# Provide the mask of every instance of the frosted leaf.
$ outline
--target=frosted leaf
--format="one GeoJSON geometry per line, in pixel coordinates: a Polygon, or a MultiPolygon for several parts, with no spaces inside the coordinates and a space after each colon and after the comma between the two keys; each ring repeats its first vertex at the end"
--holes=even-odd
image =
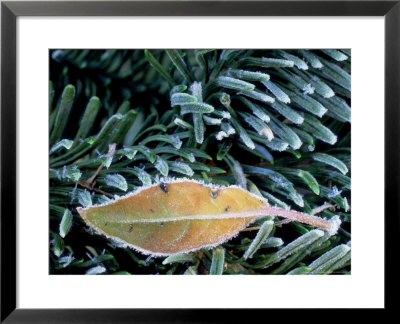
{"type": "Polygon", "coordinates": [[[341,121],[342,120],[346,121],[351,122],[351,107],[347,104],[345,100],[342,99],[337,96],[334,96],[328,99],[322,98],[318,98],[326,107],[333,115],[339,117],[341,121]]]}
{"type": "Polygon", "coordinates": [[[341,194],[342,191],[340,189],[340,192],[336,186],[333,186],[330,193],[326,196],[329,198],[333,198],[341,194]]]}
{"type": "Polygon", "coordinates": [[[325,76],[332,81],[338,84],[342,87],[350,91],[351,89],[351,75],[340,67],[340,66],[329,61],[322,59],[322,61],[326,67],[326,68],[321,70],[321,71],[324,75],[325,76]]]}
{"type": "Polygon", "coordinates": [[[273,97],[269,96],[264,93],[259,92],[259,91],[254,90],[252,91],[243,91],[238,93],[239,95],[243,95],[254,99],[259,101],[267,103],[271,103],[275,102],[275,99],[273,97]]]}
{"type": "Polygon", "coordinates": [[[223,93],[220,97],[220,100],[221,104],[225,106],[226,107],[230,105],[231,101],[230,97],[227,93],[223,93]]]}
{"type": "Polygon", "coordinates": [[[236,132],[234,128],[232,127],[230,123],[226,123],[224,122],[222,123],[221,124],[221,130],[226,133],[226,135],[230,136],[231,135],[235,134],[236,132]]]}
{"type": "Polygon", "coordinates": [[[324,236],[324,232],[321,230],[315,229],[317,230],[312,230],[309,232],[301,236],[287,245],[281,249],[276,253],[277,257],[277,261],[276,262],[285,258],[303,248],[306,247],[311,244],[318,239],[324,236]]]}
{"type": "Polygon", "coordinates": [[[322,62],[319,60],[318,56],[314,55],[311,51],[307,50],[300,50],[301,55],[310,63],[313,68],[317,69],[321,69],[323,66],[322,62]]]}
{"type": "Polygon", "coordinates": [[[209,117],[204,115],[203,118],[203,119],[207,125],[220,125],[222,120],[223,119],[209,117]]]}
{"type": "Polygon", "coordinates": [[[156,159],[155,167],[163,176],[167,176],[169,172],[169,168],[167,162],[163,159],[161,157],[157,156],[157,161],[156,159]]]}
{"type": "Polygon", "coordinates": [[[80,204],[85,208],[92,206],[92,199],[90,193],[85,189],[84,191],[80,191],[78,194],[78,198],[79,204],[80,204]]]}
{"type": "Polygon", "coordinates": [[[246,146],[252,150],[256,149],[255,148],[255,145],[251,138],[249,136],[245,131],[244,129],[240,129],[239,131],[239,135],[241,140],[246,146]]]}
{"type": "Polygon", "coordinates": [[[344,203],[345,207],[344,210],[345,208],[345,212],[348,212],[350,209],[350,205],[348,204],[347,197],[344,198],[344,203]]]}
{"type": "Polygon", "coordinates": [[[344,61],[348,59],[348,56],[341,52],[337,50],[331,49],[322,49],[324,50],[320,50],[337,61],[344,61]]]}
{"type": "Polygon", "coordinates": [[[260,110],[255,109],[253,112],[253,114],[259,118],[263,121],[265,122],[269,122],[270,121],[270,117],[267,114],[260,110]]]}
{"type": "Polygon", "coordinates": [[[325,83],[322,80],[315,76],[311,76],[311,81],[317,93],[321,95],[325,98],[329,98],[334,96],[335,94],[333,90],[325,83]]]}
{"type": "Polygon", "coordinates": [[[316,133],[313,134],[315,138],[317,138],[322,141],[324,142],[332,145],[336,143],[337,141],[337,136],[331,132],[328,128],[322,125],[323,128],[325,128],[326,132],[316,133]]]}
{"type": "Polygon", "coordinates": [[[192,94],[197,100],[197,101],[201,102],[203,101],[202,94],[202,86],[201,82],[195,82],[191,85],[190,89],[192,93],[192,94]]]}
{"type": "Polygon", "coordinates": [[[327,232],[330,236],[335,235],[338,231],[341,224],[341,220],[339,216],[338,215],[334,215],[330,220],[331,225],[327,232]]]}
{"type": "Polygon", "coordinates": [[[91,145],[95,143],[96,139],[96,137],[92,136],[91,136],[87,138],[83,141],[91,145]]]}
{"type": "Polygon", "coordinates": [[[231,118],[231,114],[230,113],[226,111],[222,111],[221,113],[223,118],[226,119],[230,119],[231,118]]]}
{"type": "Polygon", "coordinates": [[[202,114],[207,113],[211,113],[214,111],[214,107],[208,104],[204,103],[197,102],[197,103],[188,104],[188,105],[181,106],[181,115],[187,114],[190,113],[197,113],[202,114]]]}
{"type": "Polygon", "coordinates": [[[228,76],[244,80],[251,81],[268,81],[271,77],[267,74],[259,72],[256,72],[244,70],[240,70],[230,69],[228,72],[228,76]]]}
{"type": "Polygon", "coordinates": [[[124,147],[122,151],[125,156],[129,159],[132,160],[136,155],[138,151],[134,149],[128,147],[124,147]]]}
{"type": "Polygon", "coordinates": [[[191,266],[189,267],[188,267],[186,271],[185,270],[184,275],[197,275],[197,271],[191,266]]]}
{"type": "Polygon", "coordinates": [[[283,245],[284,243],[282,239],[277,237],[268,237],[262,245],[261,247],[264,248],[268,248],[279,247],[283,245]]]}
{"type": "Polygon", "coordinates": [[[331,155],[323,153],[317,153],[313,154],[313,159],[320,162],[331,166],[337,169],[343,174],[345,175],[348,171],[348,169],[346,165],[342,161],[331,155]]]}
{"type": "Polygon", "coordinates": [[[262,58],[249,57],[244,59],[247,64],[247,65],[258,66],[267,68],[274,67],[292,67],[294,66],[294,62],[290,60],[279,59],[275,58],[262,57],[262,58]]]}
{"type": "Polygon", "coordinates": [[[277,102],[271,104],[272,109],[273,108],[283,116],[290,121],[296,124],[302,124],[304,120],[304,118],[296,111],[290,107],[278,101],[275,101],[277,102]]]}
{"type": "MultiPolygon", "coordinates": [[[[186,253],[205,247],[211,248],[219,245],[238,234],[240,230],[261,216],[278,216],[331,230],[332,222],[318,217],[294,211],[270,207],[268,202],[238,186],[223,187],[208,185],[189,179],[169,179],[153,185],[141,188],[123,197],[118,197],[112,202],[106,205],[95,206],[87,208],[76,208],[80,215],[88,225],[107,237],[116,241],[126,243],[128,247],[135,249],[145,254],[156,256],[186,253]],[[193,231],[187,232],[188,225],[193,223],[202,225],[193,231]],[[213,223],[211,228],[208,222],[196,222],[206,219],[213,223]],[[221,224],[220,219],[225,219],[221,224]],[[156,240],[153,235],[158,235],[156,240]]],[[[237,183],[246,188],[237,177],[241,166],[238,162],[228,155],[226,159],[237,183]]],[[[293,246],[284,254],[278,251],[278,258],[292,253],[298,245],[293,246]]],[[[241,177],[246,181],[242,171],[241,177]]],[[[336,231],[338,222],[334,224],[336,231]]],[[[325,232],[319,231],[323,236],[325,232]]]]}
{"type": "Polygon", "coordinates": [[[124,177],[118,174],[108,174],[104,179],[107,185],[108,186],[117,188],[123,191],[127,191],[128,187],[128,185],[124,177]]]}
{"type": "Polygon", "coordinates": [[[308,65],[303,60],[296,56],[288,53],[284,51],[279,51],[280,55],[281,55],[286,59],[293,61],[294,64],[298,69],[303,70],[308,70],[308,65]]]}
{"type": "Polygon", "coordinates": [[[319,117],[322,117],[327,111],[327,110],[321,103],[309,96],[305,94],[297,94],[293,92],[290,93],[292,100],[297,104],[303,109],[319,117]]]}
{"type": "Polygon", "coordinates": [[[61,58],[62,60],[62,58],[64,54],[64,50],[55,50],[52,54],[52,59],[57,60],[55,61],[59,61],[61,58]]]}
{"type": "Polygon", "coordinates": [[[172,142],[173,142],[173,146],[177,149],[180,149],[182,145],[182,142],[178,136],[171,135],[169,136],[172,142]]]}
{"type": "Polygon", "coordinates": [[[269,122],[270,120],[270,119],[269,115],[265,113],[264,109],[259,106],[258,105],[243,97],[240,97],[240,99],[252,112],[252,113],[263,121],[265,122],[269,122]]]}
{"type": "Polygon", "coordinates": [[[341,258],[345,256],[350,250],[350,249],[349,245],[342,244],[338,246],[325,253],[309,265],[312,269],[310,273],[311,274],[315,274],[322,273],[326,272],[323,270],[327,269],[333,264],[341,258]]]}
{"type": "Polygon", "coordinates": [[[312,268],[310,268],[306,266],[302,266],[295,268],[285,274],[287,275],[303,275],[308,274],[311,269],[312,268]]]}
{"type": "Polygon", "coordinates": [[[137,176],[142,183],[142,184],[146,186],[147,185],[151,185],[151,181],[152,182],[150,174],[149,174],[145,171],[137,167],[135,167],[134,170],[136,171],[137,175],[137,176]]]}
{"type": "Polygon", "coordinates": [[[152,255],[150,255],[145,259],[144,263],[145,261],[145,265],[148,265],[152,258],[152,255]]]}
{"type": "Polygon", "coordinates": [[[264,67],[266,67],[270,64],[271,67],[276,66],[293,67],[294,65],[294,64],[293,60],[286,60],[270,58],[263,57],[261,59],[264,67]]]}
{"type": "Polygon", "coordinates": [[[99,265],[94,267],[86,271],[86,274],[89,275],[96,275],[101,274],[105,272],[106,272],[106,268],[102,266],[99,265]]]}
{"type": "Polygon", "coordinates": [[[290,193],[289,196],[290,199],[295,202],[295,204],[301,207],[304,207],[304,202],[302,197],[301,194],[300,194],[296,192],[297,193],[290,193]]]}
{"type": "Polygon", "coordinates": [[[113,158],[113,156],[105,155],[101,155],[96,159],[99,161],[108,169],[110,166],[112,162],[113,158]]]}
{"type": "Polygon", "coordinates": [[[177,117],[177,118],[174,119],[174,121],[175,125],[179,126],[185,129],[189,129],[193,128],[192,125],[191,125],[183,120],[177,117]]]}
{"type": "Polygon", "coordinates": [[[300,148],[302,144],[302,142],[298,135],[294,132],[292,128],[281,122],[278,119],[274,118],[269,124],[269,126],[273,132],[275,136],[278,136],[283,140],[288,143],[292,148],[296,150],[300,148]]]}
{"type": "Polygon", "coordinates": [[[216,139],[219,141],[221,141],[224,137],[228,137],[227,133],[223,131],[219,131],[216,135],[216,139]]]}
{"type": "Polygon", "coordinates": [[[249,91],[254,90],[255,86],[252,84],[248,82],[233,78],[229,77],[221,76],[217,79],[218,86],[238,91],[249,91]]]}
{"type": "Polygon", "coordinates": [[[242,168],[240,164],[236,161],[235,161],[232,168],[231,169],[234,177],[238,186],[244,189],[248,188],[247,187],[247,180],[245,176],[242,168]]]}
{"type": "Polygon", "coordinates": [[[196,160],[196,159],[193,153],[190,152],[188,153],[186,158],[191,162],[195,162],[196,160]]]}
{"type": "Polygon", "coordinates": [[[287,204],[277,198],[269,193],[265,191],[262,191],[263,196],[266,198],[267,198],[271,205],[273,204],[274,205],[284,209],[289,210],[290,208],[287,204]]]}
{"type": "Polygon", "coordinates": [[[197,143],[202,144],[204,140],[205,127],[204,124],[201,114],[198,114],[194,113],[193,116],[193,122],[195,139],[197,143]]]}
{"type": "Polygon", "coordinates": [[[53,253],[58,257],[59,257],[63,254],[65,247],[64,241],[63,240],[60,236],[56,235],[55,236],[53,248],[53,253]]]}
{"type": "Polygon", "coordinates": [[[183,92],[187,89],[187,86],[185,85],[179,84],[181,85],[177,85],[172,88],[170,92],[171,94],[183,92]]]}
{"type": "Polygon", "coordinates": [[[256,251],[260,248],[263,243],[268,237],[271,233],[273,228],[274,228],[274,222],[272,221],[265,221],[261,226],[256,236],[244,254],[243,257],[245,260],[252,257],[256,251]]]}
{"type": "Polygon", "coordinates": [[[72,263],[75,259],[76,258],[72,256],[72,254],[67,255],[69,256],[60,257],[58,260],[59,264],[64,268],[65,268],[72,263]]]}
{"type": "Polygon", "coordinates": [[[259,133],[265,126],[266,128],[266,124],[259,119],[258,119],[251,115],[243,113],[240,113],[241,116],[244,117],[244,120],[259,133]]]}
{"type": "Polygon", "coordinates": [[[301,77],[297,74],[291,73],[293,72],[286,71],[282,69],[278,69],[281,76],[292,84],[296,86],[299,90],[304,91],[311,94],[314,92],[314,89],[312,88],[310,83],[306,81],[301,77]]]}
{"type": "Polygon", "coordinates": [[[209,275],[220,275],[222,274],[224,270],[225,251],[222,247],[218,247],[213,249],[212,262],[211,261],[210,271],[209,275]]]}
{"type": "Polygon", "coordinates": [[[172,171],[180,173],[186,175],[190,177],[193,176],[194,172],[190,167],[190,166],[185,163],[181,162],[173,162],[170,167],[170,168],[172,171]]]}
{"type": "Polygon", "coordinates": [[[275,174],[268,175],[268,176],[275,184],[278,188],[287,188],[291,185],[290,184],[287,179],[286,179],[282,176],[278,175],[280,174],[275,173],[275,174]]]}
{"type": "Polygon", "coordinates": [[[184,105],[193,103],[197,102],[197,98],[194,96],[184,93],[175,93],[171,95],[171,106],[174,107],[172,106],[184,105]]]}
{"type": "Polygon", "coordinates": [[[196,263],[197,261],[197,259],[193,253],[180,253],[178,254],[174,254],[166,258],[162,263],[163,265],[177,263],[185,263],[189,262],[192,263],[196,263]]]}
{"type": "Polygon", "coordinates": [[[319,122],[310,124],[309,122],[305,122],[301,125],[306,131],[312,133],[314,137],[324,142],[328,143],[332,145],[336,143],[337,139],[336,135],[332,133],[332,131],[323,125],[319,122]]]}
{"type": "Polygon", "coordinates": [[[289,145],[289,143],[275,137],[270,141],[268,141],[264,143],[269,149],[277,151],[282,152],[288,149],[289,145]]]}
{"type": "Polygon", "coordinates": [[[105,204],[110,202],[112,200],[104,195],[100,195],[102,196],[98,197],[97,202],[97,204],[105,204]]]}
{"type": "Polygon", "coordinates": [[[259,133],[257,134],[267,137],[270,142],[274,137],[272,130],[268,127],[265,123],[249,114],[240,114],[245,117],[244,118],[247,123],[259,133]]]}
{"type": "Polygon", "coordinates": [[[314,88],[311,84],[307,83],[309,84],[306,85],[302,88],[303,94],[313,94],[315,89],[314,88]]]}
{"type": "Polygon", "coordinates": [[[271,91],[278,100],[284,103],[290,103],[291,101],[289,96],[279,87],[274,83],[270,81],[261,82],[269,91],[271,91]]]}
{"type": "Polygon", "coordinates": [[[59,233],[62,238],[63,238],[66,236],[70,229],[72,225],[72,221],[73,217],[71,212],[67,209],[65,209],[64,214],[60,223],[59,228],[59,233]]]}
{"type": "Polygon", "coordinates": [[[73,143],[73,141],[72,140],[64,139],[52,146],[52,148],[50,150],[50,154],[60,149],[60,148],[64,148],[68,150],[72,147],[73,143]]]}
{"type": "Polygon", "coordinates": [[[78,184],[79,183],[76,183],[73,189],[70,194],[71,198],[70,203],[71,205],[75,199],[76,192],[78,184]]]}
{"type": "Polygon", "coordinates": [[[343,257],[338,260],[328,268],[329,269],[324,270],[324,274],[329,274],[335,271],[335,270],[343,268],[347,264],[350,262],[351,258],[351,253],[349,250],[343,257]]]}
{"type": "Polygon", "coordinates": [[[80,178],[82,174],[78,168],[77,167],[77,166],[68,167],[64,166],[63,169],[62,178],[66,178],[70,179],[74,181],[78,181],[80,178]]]}

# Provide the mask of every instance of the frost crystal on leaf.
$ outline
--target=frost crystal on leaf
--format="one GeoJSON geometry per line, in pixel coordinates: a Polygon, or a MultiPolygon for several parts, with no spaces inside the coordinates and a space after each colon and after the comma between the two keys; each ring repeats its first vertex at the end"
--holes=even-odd
{"type": "Polygon", "coordinates": [[[169,168],[167,162],[158,156],[157,155],[157,159],[155,165],[156,169],[164,176],[167,176],[169,171],[169,168]]]}
{"type": "Polygon", "coordinates": [[[222,117],[225,119],[230,119],[231,118],[231,114],[230,113],[226,111],[222,111],[222,117]]]}
{"type": "Polygon", "coordinates": [[[118,174],[107,174],[104,180],[108,186],[117,188],[123,191],[125,191],[128,189],[128,185],[124,177],[118,174]]]}
{"type": "Polygon", "coordinates": [[[70,266],[71,262],[75,260],[75,257],[72,256],[72,254],[67,255],[69,256],[60,257],[58,261],[62,266],[64,268],[66,268],[69,264],[70,266]]]}
{"type": "Polygon", "coordinates": [[[180,149],[182,145],[182,141],[179,138],[179,137],[171,135],[170,134],[170,138],[173,142],[173,144],[176,149],[180,149]]]}
{"type": "Polygon", "coordinates": [[[311,84],[307,84],[304,88],[303,86],[303,94],[313,94],[315,89],[313,87],[311,84]]]}
{"type": "Polygon", "coordinates": [[[132,160],[134,158],[138,151],[128,147],[124,147],[123,151],[125,156],[129,159],[132,160]]]}
{"type": "Polygon", "coordinates": [[[328,198],[333,198],[341,194],[342,190],[339,191],[337,187],[335,186],[333,186],[330,193],[326,196],[328,196],[328,198]]]}
{"type": "Polygon", "coordinates": [[[186,163],[180,162],[173,162],[171,166],[171,170],[185,175],[190,177],[193,176],[194,172],[186,163]]]}
{"type": "Polygon", "coordinates": [[[50,154],[58,150],[63,147],[68,150],[72,147],[73,142],[72,140],[64,139],[54,145],[50,150],[50,154]]]}
{"type": "Polygon", "coordinates": [[[86,272],[87,275],[94,275],[101,274],[106,272],[106,268],[102,266],[98,265],[100,266],[98,266],[91,268],[88,270],[86,272]]]}
{"type": "Polygon", "coordinates": [[[226,133],[227,137],[228,136],[232,135],[236,133],[235,129],[228,123],[221,123],[221,130],[226,133]]]}
{"type": "Polygon", "coordinates": [[[227,133],[223,131],[219,131],[216,135],[216,139],[219,141],[221,141],[224,137],[228,137],[227,133]]]}
{"type": "Polygon", "coordinates": [[[83,191],[79,192],[78,196],[78,200],[81,205],[85,208],[92,206],[92,199],[90,194],[86,189],[83,191]]]}

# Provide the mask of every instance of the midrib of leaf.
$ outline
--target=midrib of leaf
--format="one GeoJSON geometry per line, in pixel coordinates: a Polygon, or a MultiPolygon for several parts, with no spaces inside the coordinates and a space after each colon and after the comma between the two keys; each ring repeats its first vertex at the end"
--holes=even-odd
{"type": "MultiPolygon", "coordinates": [[[[267,207],[263,208],[240,212],[229,212],[222,214],[209,214],[187,215],[173,217],[163,218],[119,219],[116,220],[108,219],[108,223],[125,223],[129,224],[140,223],[158,223],[182,221],[192,220],[221,219],[250,218],[255,218],[261,216],[281,216],[286,218],[322,228],[328,231],[332,235],[336,233],[340,224],[339,219],[326,220],[319,217],[295,211],[272,207],[267,207]]],[[[81,209],[77,208],[79,212],[81,209]]],[[[85,210],[91,209],[89,208],[85,210]]]]}

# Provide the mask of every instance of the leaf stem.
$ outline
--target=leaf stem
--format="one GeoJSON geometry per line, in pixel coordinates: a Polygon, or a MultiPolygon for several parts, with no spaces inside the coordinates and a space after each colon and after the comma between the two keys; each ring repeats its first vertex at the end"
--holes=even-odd
{"type": "Polygon", "coordinates": [[[273,216],[279,216],[296,221],[321,228],[328,231],[330,235],[335,235],[339,227],[341,222],[338,216],[335,217],[330,220],[323,219],[319,217],[312,215],[291,210],[289,210],[273,207],[268,207],[262,210],[266,211],[266,215],[273,216]]]}

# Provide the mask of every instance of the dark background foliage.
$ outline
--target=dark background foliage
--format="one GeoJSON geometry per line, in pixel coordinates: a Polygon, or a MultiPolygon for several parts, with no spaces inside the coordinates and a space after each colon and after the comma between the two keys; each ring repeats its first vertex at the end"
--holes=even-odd
{"type": "Polygon", "coordinates": [[[50,50],[50,226],[50,274],[204,274],[215,273],[234,274],[350,274],[350,104],[351,54],[348,50],[58,50],[50,50]],[[333,237],[310,226],[295,222],[280,224],[278,218],[264,217],[251,226],[255,229],[246,231],[214,250],[203,249],[193,253],[166,258],[153,258],[125,248],[93,232],[77,214],[76,207],[104,202],[116,195],[122,195],[144,185],[156,182],[163,176],[186,177],[222,185],[237,184],[268,199],[271,205],[309,212],[327,202],[335,206],[324,210],[318,215],[329,219],[338,214],[342,221],[340,231],[333,237]],[[267,219],[276,221],[272,232],[257,245],[255,238],[264,234],[257,230],[267,219]],[[109,155],[109,145],[116,143],[115,155],[109,155]],[[189,105],[194,96],[198,104],[194,108],[189,105]],[[97,170],[101,170],[93,182],[89,180],[97,170]],[[200,88],[201,97],[194,90],[200,88]]]}

